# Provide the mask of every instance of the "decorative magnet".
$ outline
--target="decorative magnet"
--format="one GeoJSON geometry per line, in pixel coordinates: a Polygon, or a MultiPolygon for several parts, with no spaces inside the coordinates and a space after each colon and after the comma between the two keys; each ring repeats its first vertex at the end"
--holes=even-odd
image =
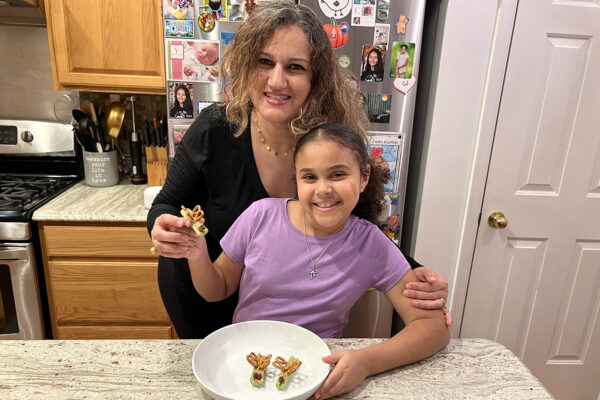
{"type": "Polygon", "coordinates": [[[389,197],[390,197],[390,201],[392,205],[396,205],[399,204],[400,194],[398,193],[391,193],[389,197]]]}
{"type": "Polygon", "coordinates": [[[324,29],[328,35],[332,48],[338,48],[343,46],[347,42],[349,34],[349,28],[348,23],[344,21],[338,26],[335,19],[331,16],[331,25],[324,25],[324,29]]]}
{"type": "Polygon", "coordinates": [[[396,25],[396,31],[397,35],[404,35],[406,32],[406,25],[409,21],[409,18],[404,15],[400,15],[398,21],[396,25]]]}
{"type": "Polygon", "coordinates": [[[347,68],[350,66],[351,62],[350,57],[346,55],[341,55],[338,59],[339,65],[343,68],[347,68]]]}
{"type": "Polygon", "coordinates": [[[341,19],[349,14],[352,8],[353,0],[321,0],[318,2],[322,12],[329,18],[341,19]]]}
{"type": "Polygon", "coordinates": [[[232,40],[233,42],[234,36],[234,32],[221,32],[220,37],[220,38],[225,44],[227,46],[229,45],[232,40]]]}
{"type": "Polygon", "coordinates": [[[198,24],[200,28],[201,29],[205,32],[209,32],[213,30],[215,26],[215,20],[213,16],[209,13],[203,13],[199,16],[198,20],[198,24]]]}
{"type": "Polygon", "coordinates": [[[225,13],[222,6],[222,0],[208,0],[208,8],[207,12],[209,12],[213,17],[216,21],[220,20],[225,18],[225,13]]]}
{"type": "Polygon", "coordinates": [[[393,82],[393,84],[394,88],[405,95],[411,90],[416,83],[417,79],[416,75],[413,74],[411,78],[409,79],[396,78],[393,82]]]}
{"type": "Polygon", "coordinates": [[[376,16],[379,21],[385,21],[388,19],[389,11],[389,0],[380,0],[378,5],[377,12],[376,16]]]}

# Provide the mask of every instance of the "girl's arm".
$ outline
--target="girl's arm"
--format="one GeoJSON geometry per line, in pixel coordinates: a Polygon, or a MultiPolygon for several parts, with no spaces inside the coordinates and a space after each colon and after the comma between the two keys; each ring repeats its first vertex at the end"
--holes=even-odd
{"type": "Polygon", "coordinates": [[[211,302],[223,300],[235,292],[239,285],[243,267],[233,262],[223,251],[213,264],[208,255],[205,237],[199,236],[195,241],[195,246],[191,247],[187,257],[193,284],[196,290],[206,301],[211,302]]]}
{"type": "Polygon", "coordinates": [[[445,323],[444,315],[441,310],[424,310],[413,307],[410,300],[403,295],[403,289],[408,282],[416,282],[417,278],[411,269],[404,276],[386,295],[405,323],[405,328],[386,341],[361,349],[343,351],[323,358],[324,363],[335,364],[335,368],[315,394],[314,399],[323,399],[351,391],[359,385],[366,377],[403,365],[422,360],[432,355],[447,345],[450,339],[450,335],[445,323]]]}

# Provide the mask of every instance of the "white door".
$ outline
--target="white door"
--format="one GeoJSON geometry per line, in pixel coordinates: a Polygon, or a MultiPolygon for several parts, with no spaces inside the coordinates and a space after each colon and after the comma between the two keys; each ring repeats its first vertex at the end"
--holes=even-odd
{"type": "Polygon", "coordinates": [[[493,147],[461,331],[461,337],[486,337],[497,341],[512,349],[557,399],[598,399],[600,390],[600,5],[598,1],[521,0],[518,6],[493,147]],[[504,230],[488,226],[488,216],[495,211],[503,212],[509,224],[504,230]]]}

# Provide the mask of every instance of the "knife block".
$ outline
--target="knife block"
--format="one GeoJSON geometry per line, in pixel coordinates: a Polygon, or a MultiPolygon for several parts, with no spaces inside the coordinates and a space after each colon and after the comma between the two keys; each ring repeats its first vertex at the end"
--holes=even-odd
{"type": "Polygon", "coordinates": [[[168,167],[168,158],[167,147],[145,146],[147,165],[146,163],[147,171],[148,186],[163,186],[167,175],[168,167]]]}

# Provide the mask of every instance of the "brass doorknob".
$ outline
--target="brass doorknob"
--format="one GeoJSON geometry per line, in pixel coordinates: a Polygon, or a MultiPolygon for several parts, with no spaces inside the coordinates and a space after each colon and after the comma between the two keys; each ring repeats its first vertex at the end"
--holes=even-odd
{"type": "Polygon", "coordinates": [[[506,218],[502,212],[498,211],[493,211],[488,218],[488,223],[491,227],[495,228],[502,229],[506,227],[508,222],[506,218]]]}

